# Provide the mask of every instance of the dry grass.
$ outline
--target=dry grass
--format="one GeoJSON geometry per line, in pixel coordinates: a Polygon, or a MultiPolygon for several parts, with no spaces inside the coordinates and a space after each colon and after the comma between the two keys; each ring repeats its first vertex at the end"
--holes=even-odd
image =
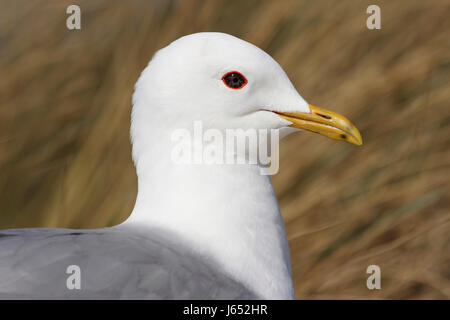
{"type": "Polygon", "coordinates": [[[448,39],[450,8],[449,1],[375,1],[382,7],[382,30],[370,31],[365,28],[366,7],[374,1],[240,1],[77,1],[82,9],[82,31],[68,31],[65,27],[65,10],[70,1],[35,1],[0,1],[0,129],[0,228],[47,226],[54,227],[91,228],[117,224],[126,218],[133,206],[136,192],[136,178],[131,160],[128,134],[131,95],[134,82],[154,51],[182,35],[200,31],[220,31],[230,33],[252,42],[266,50],[280,62],[304,97],[310,102],[348,115],[361,130],[366,144],[359,148],[311,134],[292,135],[282,145],[281,172],[272,178],[287,223],[297,298],[413,298],[426,299],[450,297],[450,107],[450,43],[448,39]],[[383,289],[370,292],[365,286],[365,268],[371,264],[381,265],[383,289]]]}

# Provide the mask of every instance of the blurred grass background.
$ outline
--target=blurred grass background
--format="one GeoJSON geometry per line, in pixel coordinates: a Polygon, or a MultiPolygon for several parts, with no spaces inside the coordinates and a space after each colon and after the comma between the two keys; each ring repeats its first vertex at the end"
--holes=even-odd
{"type": "Polygon", "coordinates": [[[82,12],[82,31],[66,30],[66,9],[73,1],[0,1],[0,217],[0,228],[40,227],[96,228],[121,223],[131,213],[136,193],[136,177],[130,154],[129,125],[133,84],[155,51],[183,35],[201,31],[220,31],[235,35],[253,43],[270,53],[282,66],[305,99],[314,104],[334,110],[348,116],[362,132],[365,144],[361,147],[335,142],[313,134],[291,135],[281,145],[281,170],[272,180],[287,224],[297,298],[317,299],[372,298],[417,299],[450,298],[450,110],[449,106],[450,92],[450,2],[413,0],[381,1],[262,1],[258,0],[170,1],[161,0],[121,1],[76,1],[82,12]],[[371,264],[380,265],[382,274],[382,289],[370,291],[366,288],[366,267],[371,264]],[[371,31],[366,28],[366,7],[375,3],[381,7],[382,30],[371,31]]]}

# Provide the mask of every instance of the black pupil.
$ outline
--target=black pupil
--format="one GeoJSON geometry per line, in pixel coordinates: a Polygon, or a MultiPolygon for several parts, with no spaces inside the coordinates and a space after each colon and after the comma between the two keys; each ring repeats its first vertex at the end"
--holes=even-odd
{"type": "Polygon", "coordinates": [[[237,73],[229,73],[224,79],[227,85],[233,88],[238,88],[242,87],[245,83],[245,80],[242,75],[241,75],[237,73]]]}

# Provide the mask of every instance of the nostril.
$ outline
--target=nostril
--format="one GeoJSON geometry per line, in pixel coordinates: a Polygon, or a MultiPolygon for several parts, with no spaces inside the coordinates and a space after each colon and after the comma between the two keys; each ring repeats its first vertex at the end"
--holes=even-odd
{"type": "Polygon", "coordinates": [[[343,139],[346,139],[348,137],[344,134],[342,134],[339,136],[343,139]]]}
{"type": "Polygon", "coordinates": [[[329,120],[330,118],[331,120],[331,117],[323,114],[317,113],[316,114],[321,117],[329,120]]]}

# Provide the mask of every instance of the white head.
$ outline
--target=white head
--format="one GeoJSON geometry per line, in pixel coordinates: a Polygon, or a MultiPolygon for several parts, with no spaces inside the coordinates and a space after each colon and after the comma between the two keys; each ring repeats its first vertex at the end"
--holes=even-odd
{"type": "Polygon", "coordinates": [[[145,147],[149,134],[153,134],[156,129],[168,133],[174,129],[191,127],[194,121],[201,120],[205,129],[212,128],[221,129],[281,129],[281,136],[296,130],[291,127],[318,132],[333,138],[360,144],[361,138],[355,127],[346,119],[334,113],[311,106],[302,98],[278,63],[266,53],[252,44],[227,34],[219,33],[197,33],[180,38],[157,52],[144,71],[136,84],[133,99],[133,108],[131,134],[133,145],[133,155],[136,160],[145,147]],[[232,88],[226,84],[231,81],[237,81],[237,88],[232,88]],[[227,79],[229,73],[234,73],[227,79]]]}

